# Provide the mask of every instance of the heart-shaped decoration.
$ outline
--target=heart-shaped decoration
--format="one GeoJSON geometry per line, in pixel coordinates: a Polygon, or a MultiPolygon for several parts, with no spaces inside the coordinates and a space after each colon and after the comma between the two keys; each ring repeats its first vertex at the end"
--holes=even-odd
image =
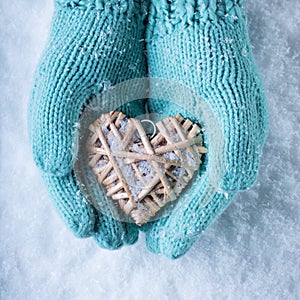
{"type": "Polygon", "coordinates": [[[87,148],[89,156],[89,164],[99,183],[105,185],[108,196],[118,203],[122,210],[134,220],[136,224],[140,226],[145,223],[169,202],[174,201],[190,181],[201,163],[201,156],[208,151],[203,145],[200,127],[179,115],[165,118],[155,124],[150,121],[156,129],[151,137],[147,135],[141,121],[134,118],[128,118],[122,113],[115,110],[109,113],[103,114],[89,126],[90,133],[87,142],[87,148]]]}

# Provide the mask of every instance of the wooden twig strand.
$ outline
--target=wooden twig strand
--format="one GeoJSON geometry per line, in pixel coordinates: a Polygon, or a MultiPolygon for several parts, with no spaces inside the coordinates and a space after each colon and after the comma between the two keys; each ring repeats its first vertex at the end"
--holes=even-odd
{"type": "Polygon", "coordinates": [[[201,163],[201,155],[208,151],[203,145],[199,126],[184,118],[180,115],[173,117],[168,117],[156,123],[157,131],[151,139],[146,133],[140,120],[128,118],[122,113],[114,110],[109,113],[103,114],[89,126],[90,133],[86,144],[89,155],[89,164],[99,183],[105,185],[108,196],[118,203],[122,210],[133,219],[136,224],[140,226],[148,221],[169,202],[175,200],[186,186],[201,163]]]}

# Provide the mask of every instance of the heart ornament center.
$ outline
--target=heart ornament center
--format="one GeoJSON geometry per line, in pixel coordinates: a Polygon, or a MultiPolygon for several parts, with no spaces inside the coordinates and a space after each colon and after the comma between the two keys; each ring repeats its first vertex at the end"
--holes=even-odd
{"type": "Polygon", "coordinates": [[[181,115],[167,117],[155,124],[147,120],[156,127],[151,136],[147,134],[143,125],[143,121],[133,118],[127,118],[122,112],[112,111],[102,115],[89,126],[89,135],[86,145],[89,157],[89,166],[97,177],[98,182],[106,187],[107,196],[117,203],[123,211],[133,219],[136,224],[140,226],[146,223],[153,217],[169,202],[176,200],[200,166],[202,155],[208,151],[203,145],[200,127],[188,119],[184,119],[181,115]]]}

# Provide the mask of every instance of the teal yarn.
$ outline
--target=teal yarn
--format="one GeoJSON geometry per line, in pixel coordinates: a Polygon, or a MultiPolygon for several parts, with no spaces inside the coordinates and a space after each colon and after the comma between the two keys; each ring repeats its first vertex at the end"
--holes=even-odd
{"type": "MultiPolygon", "coordinates": [[[[208,175],[198,176],[197,181],[201,189],[198,195],[192,195],[186,203],[180,202],[169,217],[144,225],[142,230],[146,232],[146,241],[148,249],[155,253],[161,253],[172,259],[178,258],[187,252],[200,235],[225,209],[231,202],[238,191],[249,188],[255,181],[257,177],[260,157],[268,132],[268,117],[264,90],[258,70],[253,57],[247,32],[245,16],[241,1],[200,1],[165,1],[151,0],[147,32],[147,44],[148,68],[151,77],[164,78],[179,82],[188,86],[200,95],[210,106],[217,116],[224,134],[226,149],[226,166],[221,185],[222,191],[213,191],[209,188],[208,175]],[[201,195],[211,193],[211,201],[204,207],[200,206],[201,195]]],[[[174,107],[165,104],[160,100],[149,100],[150,112],[158,112],[168,115],[174,111],[174,107]]],[[[192,113],[195,103],[187,103],[183,101],[182,106],[192,113]]],[[[208,159],[214,160],[208,153],[208,159]]]]}
{"type": "Polygon", "coordinates": [[[82,194],[73,174],[61,177],[43,172],[42,175],[43,180],[50,193],[53,204],[67,227],[79,238],[87,238],[92,236],[93,238],[100,247],[113,250],[118,249],[124,245],[129,245],[135,243],[138,238],[138,231],[135,224],[119,222],[109,217],[96,212],[82,194]]]}
{"type": "MultiPolygon", "coordinates": [[[[226,191],[235,191],[247,189],[254,183],[257,177],[260,156],[267,134],[268,122],[266,104],[262,83],[252,53],[246,27],[244,14],[241,6],[240,1],[198,1],[199,9],[188,10],[188,6],[183,4],[190,1],[163,1],[152,1],[147,32],[148,39],[147,48],[148,68],[151,77],[164,78],[184,84],[192,89],[208,102],[220,121],[220,127],[224,129],[224,135],[226,142],[226,156],[227,168],[222,187],[226,191]],[[183,14],[184,18],[179,18],[183,23],[177,23],[179,14],[183,14]],[[191,13],[192,22],[188,17],[191,13]],[[176,4],[178,4],[178,13],[176,4]]],[[[160,110],[160,100],[149,104],[154,111],[160,110]]],[[[193,109],[193,103],[183,103],[183,105],[193,109]]]]}
{"type": "Polygon", "coordinates": [[[144,45],[141,41],[143,36],[142,16],[138,15],[138,8],[136,4],[126,1],[120,2],[120,6],[105,6],[104,10],[97,10],[91,5],[98,1],[59,1],[64,3],[64,7],[58,6],[53,17],[53,24],[49,41],[38,68],[31,100],[29,121],[31,125],[31,136],[34,158],[37,165],[44,171],[61,176],[69,173],[73,166],[72,147],[72,136],[82,108],[94,95],[98,95],[102,90],[125,80],[146,76],[146,63],[143,56],[144,45]],[[82,2],[89,5],[85,6],[76,6],[72,8],[75,4],[82,2]],[[127,9],[123,8],[122,3],[127,3],[127,9]]]}
{"type": "MultiPolygon", "coordinates": [[[[130,0],[114,1],[84,1],[56,1],[55,9],[48,43],[36,72],[33,90],[29,107],[29,131],[35,163],[42,169],[42,176],[51,196],[53,202],[59,214],[69,229],[78,237],[86,237],[93,236],[94,240],[102,247],[110,249],[117,249],[124,245],[134,243],[138,237],[138,230],[135,225],[122,223],[96,212],[84,198],[77,184],[72,172],[73,164],[72,143],[76,125],[83,107],[94,97],[98,95],[107,88],[123,81],[146,76],[147,69],[144,54],[143,36],[144,32],[142,8],[139,3],[130,0]]],[[[132,115],[144,113],[142,104],[130,108],[132,115]]]]}
{"type": "Polygon", "coordinates": [[[208,180],[206,175],[200,177],[199,175],[196,182],[202,187],[198,194],[205,193],[210,193],[211,200],[206,206],[202,207],[199,201],[199,194],[192,197],[186,202],[178,204],[170,216],[158,220],[152,223],[146,224],[140,229],[146,233],[146,240],[147,248],[152,252],[158,254],[162,254],[173,260],[181,257],[187,253],[200,236],[224,211],[232,201],[236,195],[236,192],[225,193],[213,192],[207,185],[208,180]]]}

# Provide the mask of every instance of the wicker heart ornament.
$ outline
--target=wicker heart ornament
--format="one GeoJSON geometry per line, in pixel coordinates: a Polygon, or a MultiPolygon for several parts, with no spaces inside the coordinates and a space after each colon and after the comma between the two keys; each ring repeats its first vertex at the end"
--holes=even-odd
{"type": "Polygon", "coordinates": [[[122,113],[115,110],[109,113],[103,114],[89,126],[89,136],[87,140],[87,149],[89,157],[89,166],[97,177],[98,182],[106,187],[107,194],[113,201],[118,203],[122,210],[133,219],[136,224],[140,226],[148,221],[168,203],[175,200],[187,185],[201,164],[201,156],[208,151],[203,145],[200,127],[179,115],[165,118],[154,125],[156,130],[152,136],[147,135],[142,122],[134,118],[128,118],[122,113]]]}

